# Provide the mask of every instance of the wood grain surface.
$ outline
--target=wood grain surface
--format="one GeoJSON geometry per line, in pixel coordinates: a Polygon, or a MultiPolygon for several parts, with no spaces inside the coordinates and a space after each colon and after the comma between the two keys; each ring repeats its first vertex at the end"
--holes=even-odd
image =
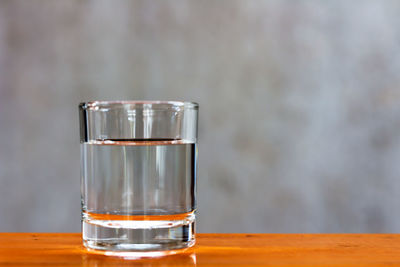
{"type": "Polygon", "coordinates": [[[192,248],[168,256],[145,258],[141,257],[137,254],[128,254],[121,257],[110,256],[88,251],[81,245],[81,236],[77,233],[0,233],[0,266],[15,266],[106,266],[110,265],[119,266],[123,265],[144,266],[280,266],[379,266],[400,265],[400,235],[394,234],[197,234],[197,244],[192,248]]]}

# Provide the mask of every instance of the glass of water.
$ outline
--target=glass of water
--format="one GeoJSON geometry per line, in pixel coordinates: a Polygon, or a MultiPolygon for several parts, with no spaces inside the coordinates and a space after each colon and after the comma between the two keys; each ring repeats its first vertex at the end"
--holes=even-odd
{"type": "Polygon", "coordinates": [[[191,247],[195,241],[196,181],[197,169],[197,130],[198,104],[190,102],[136,101],[95,101],[80,104],[81,182],[82,226],[83,243],[87,248],[111,251],[163,251],[191,247]]]}

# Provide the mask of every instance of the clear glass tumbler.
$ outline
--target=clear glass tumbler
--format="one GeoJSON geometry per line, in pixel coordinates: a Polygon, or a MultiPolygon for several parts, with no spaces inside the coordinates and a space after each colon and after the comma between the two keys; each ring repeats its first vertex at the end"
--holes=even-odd
{"type": "Polygon", "coordinates": [[[83,243],[88,248],[111,251],[161,251],[188,247],[193,245],[195,241],[196,182],[197,166],[197,130],[198,104],[190,102],[130,101],[95,101],[80,104],[81,180],[82,226],[83,243]]]}

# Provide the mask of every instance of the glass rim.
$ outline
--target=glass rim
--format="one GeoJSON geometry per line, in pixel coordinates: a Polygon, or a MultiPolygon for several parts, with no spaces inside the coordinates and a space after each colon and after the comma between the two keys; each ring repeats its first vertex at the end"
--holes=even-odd
{"type": "Polygon", "coordinates": [[[153,108],[157,108],[157,106],[166,106],[198,110],[199,104],[195,102],[185,101],[168,101],[146,100],[124,100],[122,101],[94,101],[82,102],[79,104],[79,108],[84,109],[89,109],[89,110],[93,109],[97,110],[97,109],[105,107],[110,108],[115,107],[115,108],[127,106],[132,106],[135,108],[143,108],[144,105],[152,105],[146,108],[152,109],[153,108]]]}

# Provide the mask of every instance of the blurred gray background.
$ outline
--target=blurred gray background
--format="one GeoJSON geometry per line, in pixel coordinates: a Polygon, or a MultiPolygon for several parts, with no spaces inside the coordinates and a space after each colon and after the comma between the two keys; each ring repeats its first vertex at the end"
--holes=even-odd
{"type": "Polygon", "coordinates": [[[395,0],[284,1],[280,0],[250,1],[151,1],[106,1],[0,0],[0,231],[80,232],[78,102],[92,100],[190,100],[200,103],[198,206],[198,232],[400,232],[400,2],[395,0]]]}

